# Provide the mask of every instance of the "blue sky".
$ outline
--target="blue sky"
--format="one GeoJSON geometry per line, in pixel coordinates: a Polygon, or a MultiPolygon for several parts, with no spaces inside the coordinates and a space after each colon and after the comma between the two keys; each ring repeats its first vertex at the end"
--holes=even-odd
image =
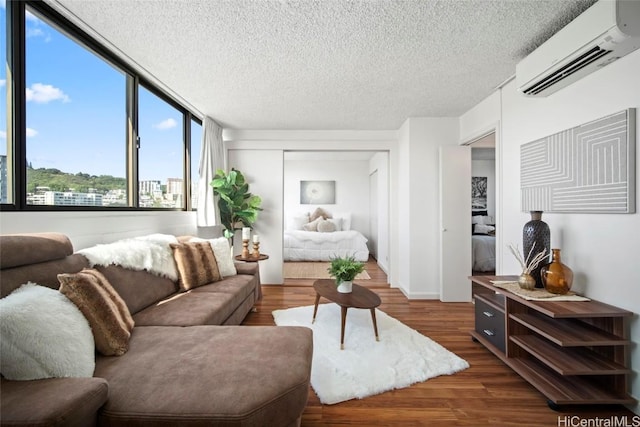
{"type": "MultiPolygon", "coordinates": [[[[125,134],[126,130],[125,89],[126,78],[124,74],[33,15],[27,14],[26,62],[27,104],[27,160],[36,168],[56,168],[65,172],[126,177],[125,134]]],[[[145,89],[139,88],[139,124],[141,143],[139,166],[140,180],[165,180],[169,177],[182,177],[182,116],[180,112],[145,89]]],[[[1,34],[6,34],[5,1],[0,0],[1,34]]],[[[0,97],[6,98],[6,73],[3,66],[0,76],[0,97]]],[[[3,140],[0,154],[6,153],[6,123],[0,124],[0,136],[3,140]]],[[[1,102],[0,117],[6,117],[6,104],[1,102]]],[[[0,48],[5,53],[5,41],[3,36],[0,48]]]]}

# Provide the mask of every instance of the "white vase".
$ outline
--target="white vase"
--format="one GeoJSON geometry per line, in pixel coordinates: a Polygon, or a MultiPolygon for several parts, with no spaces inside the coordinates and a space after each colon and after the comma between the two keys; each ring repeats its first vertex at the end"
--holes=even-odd
{"type": "Polygon", "coordinates": [[[337,287],[337,291],[341,293],[351,293],[352,291],[352,281],[342,281],[337,287]]]}

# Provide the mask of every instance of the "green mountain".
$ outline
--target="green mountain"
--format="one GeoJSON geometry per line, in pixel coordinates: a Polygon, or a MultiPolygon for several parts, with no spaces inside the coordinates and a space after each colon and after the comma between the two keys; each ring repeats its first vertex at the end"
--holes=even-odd
{"type": "Polygon", "coordinates": [[[72,191],[86,193],[92,191],[102,194],[106,194],[109,190],[126,189],[126,178],[122,178],[105,175],[96,176],[83,173],[72,174],[63,172],[57,169],[51,169],[43,168],[35,169],[29,166],[27,169],[27,193],[34,193],[37,187],[48,187],[53,191],[72,191]]]}

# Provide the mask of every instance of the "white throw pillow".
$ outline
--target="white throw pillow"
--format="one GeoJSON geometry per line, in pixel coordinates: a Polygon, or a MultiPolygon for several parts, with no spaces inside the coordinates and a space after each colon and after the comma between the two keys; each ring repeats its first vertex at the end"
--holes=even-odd
{"type": "Polygon", "coordinates": [[[208,241],[212,247],[217,264],[220,275],[224,278],[237,275],[237,271],[235,267],[228,239],[224,237],[213,239],[204,239],[195,237],[190,239],[190,242],[201,242],[208,241]]]}
{"type": "Polygon", "coordinates": [[[348,231],[351,230],[351,213],[340,213],[338,214],[334,214],[334,219],[339,219],[341,222],[341,226],[338,230],[344,231],[348,231]]]}
{"type": "Polygon", "coordinates": [[[95,347],[93,335],[88,322],[78,308],[65,296],[56,290],[32,283],[27,283],[0,300],[0,339],[2,343],[0,350],[0,369],[5,378],[12,380],[28,380],[63,377],[92,377],[95,367],[95,347]]]}
{"type": "Polygon", "coordinates": [[[305,213],[301,213],[295,214],[287,218],[287,230],[303,230],[303,226],[309,222],[309,212],[305,213]]]}

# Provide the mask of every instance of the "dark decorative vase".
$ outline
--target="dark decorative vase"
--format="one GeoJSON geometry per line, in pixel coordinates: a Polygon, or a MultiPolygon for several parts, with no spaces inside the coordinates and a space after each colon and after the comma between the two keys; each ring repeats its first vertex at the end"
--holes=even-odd
{"type": "Polygon", "coordinates": [[[573,280],[573,271],[567,266],[561,262],[560,249],[552,249],[552,262],[542,267],[541,272],[541,276],[546,290],[551,293],[558,294],[566,294],[571,288],[573,280]]]}
{"type": "Polygon", "coordinates": [[[542,211],[531,211],[531,220],[524,225],[523,232],[523,255],[530,260],[537,254],[546,249],[547,256],[539,263],[537,267],[530,272],[531,276],[535,279],[536,287],[543,288],[544,286],[540,273],[541,268],[549,262],[550,248],[550,230],[547,224],[541,220],[542,215],[542,211]],[[531,256],[528,255],[531,250],[531,256]]]}

